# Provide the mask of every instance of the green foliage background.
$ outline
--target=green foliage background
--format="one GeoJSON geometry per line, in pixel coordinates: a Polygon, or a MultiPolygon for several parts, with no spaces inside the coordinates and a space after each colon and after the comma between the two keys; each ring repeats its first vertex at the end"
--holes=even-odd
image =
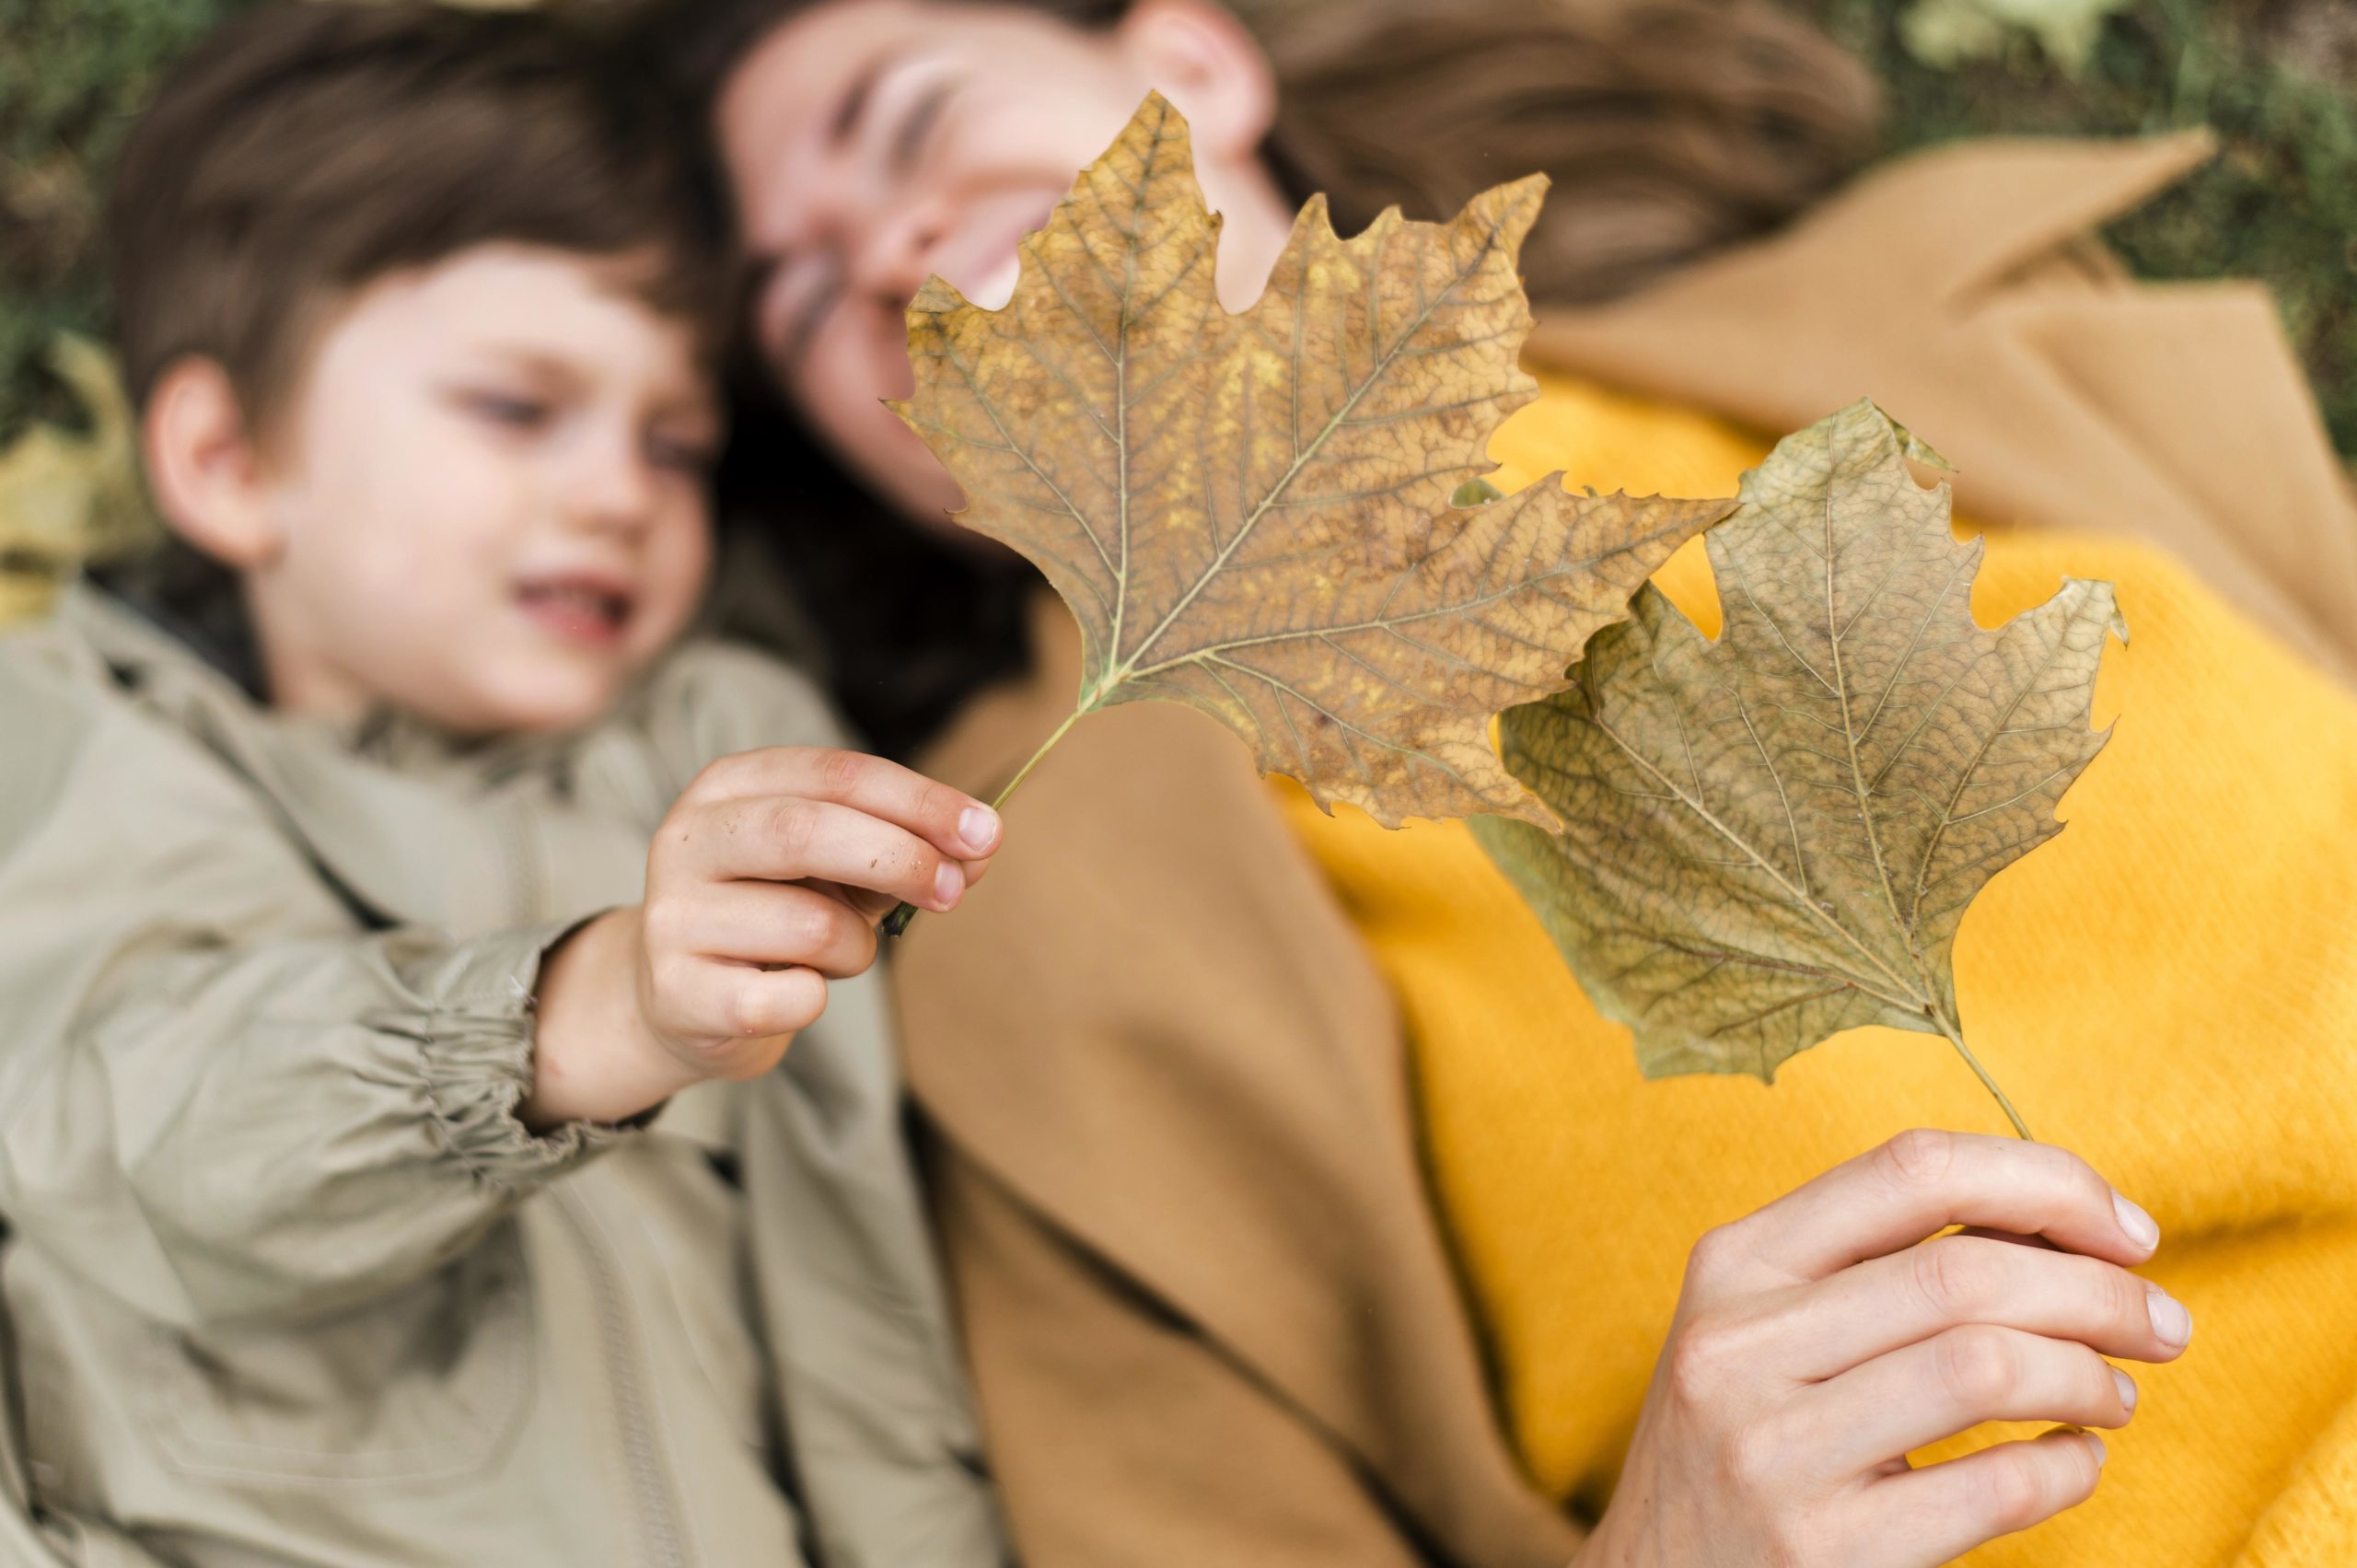
{"type": "Polygon", "coordinates": [[[238,6],[241,0],[0,0],[0,443],[32,418],[78,418],[71,395],[43,366],[52,335],[59,326],[91,331],[101,326],[94,269],[104,170],[144,99],[157,71],[238,6]]]}
{"type": "Polygon", "coordinates": [[[2108,238],[2136,272],[2153,278],[2258,277],[2271,285],[2342,454],[2357,459],[2357,0],[2133,0],[2108,18],[2087,66],[2076,79],[2057,67],[2027,35],[2015,34],[1997,58],[1943,70],[1911,57],[1904,41],[1906,6],[1886,0],[1798,0],[1804,9],[1875,65],[1890,91],[1894,146],[1901,148],[1990,133],[2125,134],[2208,123],[2220,134],[2223,151],[2214,163],[2110,231],[2108,238]]]}
{"type": "MultiPolygon", "coordinates": [[[[2047,59],[2033,38],[2020,33],[1990,60],[1936,68],[1907,52],[1901,0],[1792,0],[1871,61],[1890,86],[1896,148],[1991,132],[2125,134],[2206,122],[2222,132],[2225,155],[2177,192],[2119,226],[2111,237],[2133,267],[2153,277],[2258,276],[2273,286],[2342,452],[2357,457],[2357,0],[2132,0],[2108,18],[2088,65],[2075,78],[2047,59]]],[[[34,418],[74,419],[73,401],[41,364],[53,329],[103,330],[95,281],[95,242],[105,168],[159,65],[248,0],[0,0],[0,443],[34,418]]],[[[2087,0],[2040,0],[2063,8],[2087,0]]]]}

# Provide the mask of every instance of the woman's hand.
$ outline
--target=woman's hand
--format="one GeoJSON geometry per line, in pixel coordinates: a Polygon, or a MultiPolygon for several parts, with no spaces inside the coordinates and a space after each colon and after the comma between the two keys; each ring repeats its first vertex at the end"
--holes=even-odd
{"type": "Polygon", "coordinates": [[[2184,1351],[2191,1325],[2184,1307],[2125,1270],[2153,1254],[2158,1227],[2079,1158],[2055,1147],[2011,1139],[1917,1130],[1844,1164],[1759,1212],[1706,1235],[1692,1252],[1679,1304],[1611,1504],[1573,1568],[1903,1568],[1936,1564],[2083,1502],[2096,1487],[2105,1448],[2093,1433],[2056,1432],[1913,1470],[1906,1453],[1987,1421],[2040,1421],[2098,1428],[2125,1425],[2135,1405],[2135,1385],[2103,1358],[2166,1362],[2184,1351]],[[1956,1224],[2003,1233],[1924,1238],[1956,1224]]]}
{"type": "Polygon", "coordinates": [[[539,985],[535,1083],[521,1113],[528,1125],[625,1120],[703,1078],[748,1079],[767,1073],[825,1008],[828,981],[862,973],[877,955],[876,921],[902,900],[936,912],[953,909],[998,848],[999,819],[987,806],[889,761],[845,750],[784,747],[728,757],[705,769],[677,801],[651,842],[644,903],[600,915],[551,951],[539,985]]]}

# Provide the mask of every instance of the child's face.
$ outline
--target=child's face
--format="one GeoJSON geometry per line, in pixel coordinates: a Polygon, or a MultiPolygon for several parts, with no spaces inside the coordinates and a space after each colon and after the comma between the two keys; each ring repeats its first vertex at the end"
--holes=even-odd
{"type": "Polygon", "coordinates": [[[261,472],[258,510],[271,548],[246,571],[274,703],[290,709],[348,713],[383,703],[468,734],[572,727],[602,713],[626,680],[681,633],[700,598],[711,558],[704,479],[718,432],[714,400],[687,325],[660,316],[629,292],[620,264],[518,246],[494,244],[366,285],[322,331],[261,472]]]}
{"type": "Polygon", "coordinates": [[[1003,305],[1015,286],[1017,240],[1042,225],[1082,166],[1111,143],[1151,87],[1166,92],[1190,121],[1199,173],[1211,203],[1227,215],[1220,261],[1222,290],[1233,308],[1257,295],[1290,219],[1257,155],[1274,109],[1268,65],[1248,33],[1208,0],[1141,0],[1116,29],[1089,32],[1029,9],[902,0],[832,0],[795,17],[754,48],[730,77],[715,113],[757,277],[752,332],[775,378],[823,439],[880,494],[921,519],[960,505],[960,488],[878,400],[911,391],[903,309],[929,274],[938,274],[986,307],[1003,305]]]}

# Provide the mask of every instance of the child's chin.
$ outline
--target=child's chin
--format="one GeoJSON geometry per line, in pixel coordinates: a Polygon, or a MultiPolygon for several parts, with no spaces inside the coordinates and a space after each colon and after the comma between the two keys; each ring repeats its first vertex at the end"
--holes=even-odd
{"type": "Polygon", "coordinates": [[[586,726],[607,714],[620,696],[621,678],[581,671],[481,692],[474,706],[480,717],[468,727],[489,733],[539,733],[568,731],[586,726]]]}

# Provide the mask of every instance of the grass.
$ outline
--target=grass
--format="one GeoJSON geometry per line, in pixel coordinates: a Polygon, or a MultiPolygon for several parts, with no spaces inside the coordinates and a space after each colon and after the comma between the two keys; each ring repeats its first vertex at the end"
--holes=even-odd
{"type": "Polygon", "coordinates": [[[1998,59],[1947,71],[1911,59],[1898,38],[1900,6],[1885,0],[1803,0],[1805,9],[1874,64],[1891,89],[1893,144],[1903,148],[1986,134],[2131,134],[2207,123],[2222,136],[2221,157],[2157,201],[2112,226],[2107,237],[2140,275],[2171,280],[2251,276],[2270,284],[2341,453],[2357,458],[2357,6],[2349,0],[2142,0],[2111,18],[2088,65],[2075,81],[2053,66],[2026,37],[1998,59]]]}
{"type": "Polygon", "coordinates": [[[59,326],[92,331],[101,325],[96,275],[102,173],[148,91],[157,71],[228,13],[236,0],[0,0],[0,442],[31,418],[72,417],[72,400],[41,366],[52,333],[59,326]]]}

